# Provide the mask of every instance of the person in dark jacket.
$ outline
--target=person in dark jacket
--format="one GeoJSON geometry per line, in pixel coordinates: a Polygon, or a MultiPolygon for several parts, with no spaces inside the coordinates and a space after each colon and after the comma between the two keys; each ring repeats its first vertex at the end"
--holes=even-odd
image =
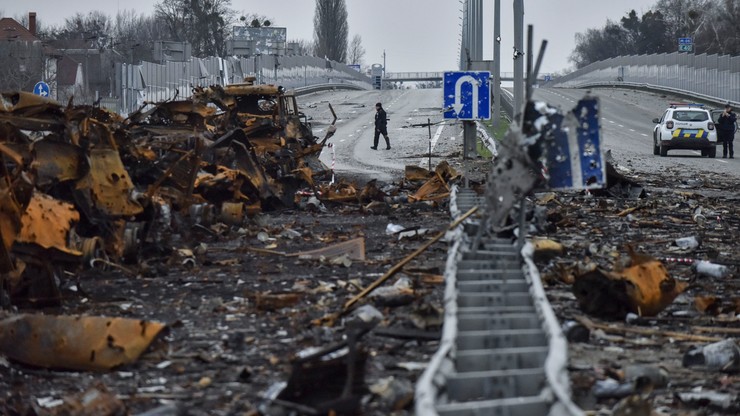
{"type": "Polygon", "coordinates": [[[718,140],[722,142],[723,148],[723,158],[727,158],[729,153],[729,158],[734,158],[734,153],[733,144],[736,124],[737,116],[732,110],[731,104],[727,104],[723,113],[719,116],[717,126],[718,140]]]}
{"type": "Polygon", "coordinates": [[[375,106],[376,107],[375,122],[374,144],[370,149],[377,150],[379,140],[379,136],[382,134],[385,140],[387,146],[386,150],[392,149],[391,148],[387,131],[387,115],[379,101],[375,106]]]}

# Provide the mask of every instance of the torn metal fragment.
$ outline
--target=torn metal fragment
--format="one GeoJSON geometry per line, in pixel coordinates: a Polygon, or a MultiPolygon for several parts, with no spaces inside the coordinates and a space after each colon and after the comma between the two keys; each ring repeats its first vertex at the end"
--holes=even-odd
{"type": "Polygon", "coordinates": [[[128,173],[124,167],[119,155],[115,149],[91,149],[89,155],[90,169],[87,175],[78,181],[76,188],[78,192],[85,196],[89,204],[104,215],[109,217],[130,216],[140,214],[143,210],[142,206],[130,197],[134,187],[128,173]]]}
{"type": "Polygon", "coordinates": [[[297,293],[265,293],[256,295],[256,306],[258,310],[267,311],[273,311],[288,307],[294,306],[301,300],[301,294],[297,293]]]}
{"type": "Polygon", "coordinates": [[[21,218],[22,228],[16,239],[16,243],[37,245],[44,249],[53,249],[74,256],[82,256],[81,252],[69,246],[69,238],[72,228],[80,219],[79,213],[72,204],[55,199],[50,196],[36,192],[33,196],[21,218]]]}
{"type": "Polygon", "coordinates": [[[134,319],[87,316],[56,316],[36,314],[21,314],[0,321],[0,353],[13,360],[39,367],[57,369],[84,370],[108,370],[123,365],[135,362],[148,347],[154,339],[166,326],[160,322],[134,319]]]}
{"type": "Polygon", "coordinates": [[[594,316],[622,320],[629,312],[644,316],[654,316],[658,314],[688,287],[688,283],[675,280],[671,277],[663,264],[658,260],[648,256],[630,252],[631,265],[622,270],[608,271],[598,268],[576,277],[573,286],[573,291],[583,311],[594,316]]]}
{"type": "Polygon", "coordinates": [[[312,259],[340,257],[340,256],[345,255],[350,259],[363,261],[366,259],[365,254],[365,241],[363,237],[359,237],[351,240],[339,243],[323,248],[313,250],[300,252],[293,255],[303,259],[312,259]]]}

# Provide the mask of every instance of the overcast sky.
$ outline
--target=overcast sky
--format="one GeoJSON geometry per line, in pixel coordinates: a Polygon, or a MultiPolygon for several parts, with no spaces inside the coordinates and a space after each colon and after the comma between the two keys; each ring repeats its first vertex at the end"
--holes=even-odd
{"type": "MultiPolygon", "coordinates": [[[[366,53],[364,64],[382,63],[385,50],[387,71],[442,71],[457,70],[462,4],[460,0],[347,0],[350,39],[356,34],[360,34],[366,53]]],[[[573,65],[567,60],[573,49],[575,33],[584,33],[588,28],[602,28],[608,19],[617,21],[633,8],[640,16],[654,4],[655,0],[524,0],[524,43],[526,47],[526,25],[533,25],[535,56],[543,38],[548,41],[540,73],[565,72],[573,65]]],[[[112,17],[119,11],[134,9],[137,14],[152,15],[156,0],[76,0],[72,2],[53,0],[1,0],[0,10],[5,16],[18,17],[34,10],[41,25],[59,25],[78,12],[86,13],[98,9],[112,17]]],[[[263,15],[273,20],[273,26],[286,27],[289,40],[313,39],[313,19],[315,4],[314,0],[232,0],[232,8],[240,12],[263,15]]],[[[513,32],[513,0],[501,0],[502,26],[501,71],[512,72],[513,32]]],[[[493,0],[486,0],[484,7],[484,59],[493,59],[493,0]]]]}

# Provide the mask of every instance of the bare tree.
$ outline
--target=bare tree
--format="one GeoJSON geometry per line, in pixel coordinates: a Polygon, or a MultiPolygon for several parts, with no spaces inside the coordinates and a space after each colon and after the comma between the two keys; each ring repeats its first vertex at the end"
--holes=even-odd
{"type": "Polygon", "coordinates": [[[298,46],[295,51],[296,55],[303,56],[314,56],[314,49],[315,51],[314,43],[311,41],[303,39],[297,40],[291,40],[287,43],[294,43],[298,46]]]}
{"type": "Polygon", "coordinates": [[[113,32],[114,41],[112,46],[114,50],[120,54],[127,62],[136,63],[142,60],[153,60],[151,44],[152,40],[165,38],[165,33],[161,24],[156,21],[153,16],[137,15],[134,10],[125,10],[118,13],[113,20],[114,21],[113,32]]]}
{"type": "Polygon", "coordinates": [[[362,45],[362,40],[360,34],[355,34],[352,39],[349,45],[347,53],[347,64],[358,64],[362,65],[366,51],[362,45]]]}
{"type": "Polygon", "coordinates": [[[71,17],[65,19],[65,23],[60,27],[51,30],[50,36],[58,40],[84,40],[89,47],[108,47],[112,41],[112,30],[113,24],[109,16],[101,11],[92,11],[87,14],[77,13],[71,17]]]}
{"type": "Polygon", "coordinates": [[[226,40],[228,28],[234,17],[234,13],[230,7],[230,0],[163,0],[155,5],[155,17],[160,20],[170,40],[179,41],[185,41],[190,42],[194,56],[220,56],[225,54],[226,46],[226,40]]]}
{"type": "Polygon", "coordinates": [[[275,22],[274,20],[263,15],[252,13],[240,13],[239,20],[242,25],[253,27],[265,27],[274,26],[275,22]]]}
{"type": "Polygon", "coordinates": [[[316,5],[314,19],[314,34],[315,52],[317,56],[327,58],[339,62],[346,62],[348,35],[348,27],[346,3],[345,0],[316,0],[316,5]]]}
{"type": "Polygon", "coordinates": [[[43,76],[44,60],[42,46],[38,43],[19,41],[7,42],[0,43],[0,61],[2,61],[2,65],[0,65],[0,91],[17,90],[30,92],[36,82],[43,80],[49,81],[48,76],[45,80],[43,76]]]}

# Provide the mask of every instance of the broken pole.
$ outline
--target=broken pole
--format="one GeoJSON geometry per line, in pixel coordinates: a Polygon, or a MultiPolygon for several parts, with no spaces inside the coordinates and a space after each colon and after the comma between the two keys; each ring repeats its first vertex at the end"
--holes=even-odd
{"type": "Polygon", "coordinates": [[[424,251],[433,244],[444,236],[446,232],[455,228],[471,215],[477,211],[478,206],[474,206],[463,215],[450,224],[447,229],[439,233],[432,239],[398,263],[382,276],[357,295],[345,303],[343,310],[345,312],[358,301],[370,293],[399,271],[409,262],[424,251]]]}
{"type": "Polygon", "coordinates": [[[428,163],[429,169],[431,172],[432,168],[432,142],[431,125],[431,121],[428,117],[427,126],[428,126],[429,140],[429,146],[428,163]]]}

